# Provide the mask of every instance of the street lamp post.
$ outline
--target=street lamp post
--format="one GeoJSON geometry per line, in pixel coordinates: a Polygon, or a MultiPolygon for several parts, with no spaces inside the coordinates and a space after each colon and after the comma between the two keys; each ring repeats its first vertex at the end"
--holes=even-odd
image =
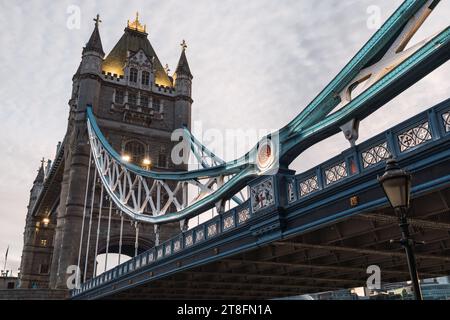
{"type": "Polygon", "coordinates": [[[409,225],[407,219],[407,214],[409,210],[411,186],[411,175],[399,167],[395,159],[391,158],[387,160],[386,165],[385,173],[380,177],[378,179],[392,207],[393,207],[399,218],[399,225],[401,229],[402,236],[400,243],[405,249],[409,271],[416,300],[422,300],[422,296],[413,248],[414,248],[415,242],[411,237],[409,231],[409,225]]]}

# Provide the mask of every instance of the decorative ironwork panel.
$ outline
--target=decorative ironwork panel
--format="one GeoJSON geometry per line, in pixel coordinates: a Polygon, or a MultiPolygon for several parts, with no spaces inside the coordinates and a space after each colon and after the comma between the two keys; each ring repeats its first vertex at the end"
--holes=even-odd
{"type": "Polygon", "coordinates": [[[193,245],[193,236],[194,235],[190,234],[186,236],[185,239],[185,247],[189,247],[189,246],[193,245]]]}
{"type": "Polygon", "coordinates": [[[159,259],[163,257],[163,250],[161,247],[159,250],[158,248],[157,255],[157,259],[159,259]]]}
{"type": "Polygon", "coordinates": [[[207,235],[208,237],[212,237],[216,235],[217,233],[217,224],[215,223],[210,225],[209,225],[207,229],[207,235]]]}
{"type": "Polygon", "coordinates": [[[205,236],[204,231],[203,229],[200,229],[196,231],[195,236],[195,241],[196,243],[201,241],[203,240],[205,236]]]}
{"type": "Polygon", "coordinates": [[[233,227],[234,227],[234,216],[232,215],[228,215],[230,216],[225,217],[223,221],[223,230],[227,230],[233,227]]]}
{"type": "MultiPolygon", "coordinates": [[[[191,206],[198,201],[216,192],[223,183],[227,183],[236,173],[229,173],[225,172],[214,176],[208,176],[208,179],[190,179],[186,180],[180,178],[169,183],[166,179],[153,178],[138,171],[128,168],[123,161],[116,159],[109,149],[107,143],[101,133],[96,131],[93,126],[95,119],[88,120],[88,131],[90,142],[90,146],[96,168],[106,192],[110,198],[121,211],[136,221],[149,222],[155,219],[160,219],[165,220],[164,215],[170,210],[174,209],[173,213],[181,212],[191,206]],[[201,196],[194,197],[191,202],[186,198],[181,199],[177,195],[183,193],[188,190],[189,186],[193,186],[200,189],[201,196]]],[[[162,172],[157,175],[164,175],[162,172]]],[[[233,199],[237,199],[236,195],[233,199]]]]}
{"type": "Polygon", "coordinates": [[[144,254],[141,258],[141,265],[144,266],[147,264],[147,256],[145,255],[144,254]]]}
{"type": "Polygon", "coordinates": [[[169,244],[170,245],[166,245],[165,248],[165,255],[170,255],[172,251],[171,245],[169,244]]]}
{"type": "Polygon", "coordinates": [[[365,151],[361,154],[363,162],[363,167],[366,168],[370,166],[374,165],[389,158],[391,155],[387,145],[387,142],[383,142],[383,143],[375,146],[365,151]]]}
{"type": "Polygon", "coordinates": [[[181,248],[181,242],[180,240],[176,240],[174,243],[174,252],[178,252],[181,248]]]}
{"type": "Polygon", "coordinates": [[[154,253],[150,253],[148,256],[148,259],[149,263],[154,261],[154,253]]]}
{"type": "Polygon", "coordinates": [[[326,184],[328,185],[336,182],[348,176],[347,175],[346,163],[344,161],[340,163],[326,170],[325,169],[325,174],[326,184]]]}
{"type": "Polygon", "coordinates": [[[288,202],[290,203],[295,201],[296,200],[296,196],[294,188],[294,181],[293,179],[289,179],[287,185],[287,192],[288,202]]]}
{"type": "Polygon", "coordinates": [[[317,176],[314,176],[300,182],[299,187],[299,191],[300,197],[305,196],[320,189],[317,176]]]}
{"type": "Polygon", "coordinates": [[[250,212],[249,208],[244,208],[238,212],[238,224],[241,224],[248,220],[250,217],[250,212]]]}
{"type": "Polygon", "coordinates": [[[256,185],[251,188],[251,200],[253,213],[259,211],[269,207],[275,204],[275,202],[273,182],[271,178],[269,178],[256,185]]]}
{"type": "Polygon", "coordinates": [[[445,130],[446,132],[450,132],[450,112],[447,112],[442,115],[444,123],[445,130]]]}
{"type": "Polygon", "coordinates": [[[401,152],[404,152],[424,143],[432,139],[432,134],[429,128],[429,123],[427,121],[398,135],[398,141],[401,152]]]}

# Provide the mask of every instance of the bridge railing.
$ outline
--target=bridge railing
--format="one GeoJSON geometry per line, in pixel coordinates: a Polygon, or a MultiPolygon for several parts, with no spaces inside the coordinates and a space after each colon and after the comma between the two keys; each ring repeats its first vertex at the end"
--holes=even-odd
{"type": "MultiPolygon", "coordinates": [[[[286,191],[288,189],[287,202],[288,206],[301,203],[319,192],[335,186],[351,177],[368,172],[384,164],[385,160],[391,155],[400,159],[407,156],[413,151],[442,138],[450,139],[450,99],[449,99],[391,128],[323,163],[300,174],[288,178],[286,191]]],[[[251,221],[254,216],[259,216],[262,209],[256,205],[253,195],[249,200],[189,230],[183,232],[145,252],[82,284],[80,288],[72,291],[73,296],[118,279],[147,265],[160,262],[181,252],[195,247],[225,233],[251,221]]],[[[279,202],[279,194],[271,190],[275,199],[271,202],[271,206],[279,202]]],[[[260,185],[267,181],[273,182],[273,178],[264,177],[257,183],[260,185]]],[[[273,184],[269,184],[272,189],[273,184]]]]}
{"type": "Polygon", "coordinates": [[[72,296],[79,294],[96,287],[110,282],[147,265],[161,261],[170,256],[172,256],[186,249],[193,248],[233,229],[245,223],[252,218],[252,214],[250,208],[250,202],[248,199],[246,202],[227,211],[195,227],[173,237],[149,250],[142,253],[94,278],[89,280],[82,284],[80,288],[72,291],[72,296]]]}
{"type": "Polygon", "coordinates": [[[294,204],[310,197],[320,191],[331,187],[353,176],[370,171],[382,165],[391,155],[399,159],[407,156],[410,152],[450,134],[450,100],[447,100],[425,111],[424,111],[386,131],[379,134],[355,147],[351,148],[321,164],[295,176],[290,182],[288,200],[290,204],[294,204]]]}

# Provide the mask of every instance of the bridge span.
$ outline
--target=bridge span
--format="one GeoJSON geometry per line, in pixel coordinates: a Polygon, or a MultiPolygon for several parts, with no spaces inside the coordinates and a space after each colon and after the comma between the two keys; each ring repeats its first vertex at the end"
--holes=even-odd
{"type": "Polygon", "coordinates": [[[215,299],[262,299],[294,296],[301,294],[364,286],[368,277],[367,266],[378,265],[381,269],[381,282],[409,281],[406,258],[401,246],[389,241],[400,237],[397,219],[376,179],[383,174],[385,161],[390,156],[395,157],[401,166],[412,173],[412,199],[410,219],[412,235],[415,240],[426,242],[416,248],[419,277],[426,278],[448,275],[450,268],[450,105],[449,99],[370,139],[346,150],[339,155],[299,175],[289,170],[281,170],[275,175],[261,176],[250,183],[251,197],[240,205],[192,229],[184,231],[149,250],[86,282],[72,292],[72,299],[133,299],[140,298],[163,299],[215,299]]]}

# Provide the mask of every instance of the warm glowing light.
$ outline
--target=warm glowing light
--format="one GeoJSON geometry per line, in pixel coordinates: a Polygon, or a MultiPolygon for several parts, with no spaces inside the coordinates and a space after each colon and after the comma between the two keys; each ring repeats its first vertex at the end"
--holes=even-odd
{"type": "Polygon", "coordinates": [[[131,29],[141,32],[145,33],[146,31],[146,25],[142,25],[139,21],[139,16],[138,12],[136,12],[136,16],[134,21],[130,23],[130,22],[128,19],[127,26],[130,30],[131,29]]]}
{"type": "Polygon", "coordinates": [[[128,162],[132,159],[131,158],[129,155],[125,154],[123,155],[121,156],[123,157],[121,157],[123,161],[128,162]]]}
{"type": "Polygon", "coordinates": [[[144,159],[143,159],[142,163],[147,166],[151,165],[151,160],[147,158],[146,158],[144,159]]]}
{"type": "Polygon", "coordinates": [[[106,74],[116,75],[119,76],[124,75],[124,73],[123,69],[116,67],[112,65],[104,64],[102,67],[102,71],[106,74]]]}
{"type": "Polygon", "coordinates": [[[48,218],[43,218],[42,223],[46,226],[50,223],[50,219],[48,218]]]}

